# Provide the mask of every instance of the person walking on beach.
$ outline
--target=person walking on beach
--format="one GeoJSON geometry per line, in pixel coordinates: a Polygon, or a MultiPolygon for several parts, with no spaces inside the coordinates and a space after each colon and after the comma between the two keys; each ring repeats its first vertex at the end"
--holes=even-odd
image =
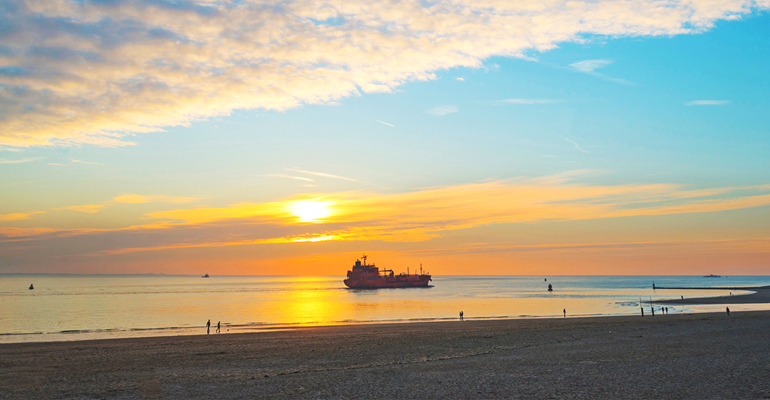
{"type": "Polygon", "coordinates": [[[217,334],[220,333],[220,325],[221,321],[218,321],[216,331],[217,334]]]}
{"type": "Polygon", "coordinates": [[[210,318],[207,322],[206,327],[207,325],[207,334],[211,333],[210,332],[210,327],[211,323],[210,322],[210,318]]]}
{"type": "Polygon", "coordinates": [[[566,307],[563,311],[564,317],[565,319],[566,317],[566,307]]]}
{"type": "Polygon", "coordinates": [[[726,311],[728,316],[730,316],[730,311],[729,307],[726,307],[726,311]]]}
{"type": "Polygon", "coordinates": [[[463,315],[464,317],[463,311],[460,311],[459,316],[461,321],[463,321],[463,315]]]}

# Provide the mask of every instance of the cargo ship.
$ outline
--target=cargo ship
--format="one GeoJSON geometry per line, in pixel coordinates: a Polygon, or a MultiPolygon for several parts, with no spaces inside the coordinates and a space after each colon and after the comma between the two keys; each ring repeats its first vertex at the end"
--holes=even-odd
{"type": "Polygon", "coordinates": [[[419,274],[410,275],[408,269],[406,274],[402,273],[395,275],[392,270],[384,269],[381,271],[373,264],[367,264],[367,255],[362,256],[363,262],[357,259],[351,271],[347,271],[347,278],[342,282],[350,288],[360,289],[397,288],[422,287],[429,287],[429,283],[432,279],[430,273],[423,273],[421,264],[419,274]]]}

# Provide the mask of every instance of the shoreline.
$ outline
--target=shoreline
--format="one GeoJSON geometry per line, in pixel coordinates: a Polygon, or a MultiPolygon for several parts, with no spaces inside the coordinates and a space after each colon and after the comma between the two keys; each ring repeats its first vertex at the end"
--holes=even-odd
{"type": "Polygon", "coordinates": [[[611,398],[762,398],[770,395],[770,381],[760,378],[769,375],[770,340],[765,331],[770,321],[770,311],[732,313],[712,313],[571,318],[483,320],[302,327],[283,331],[92,340],[88,341],[0,344],[0,398],[255,398],[611,398]]]}
{"type": "Polygon", "coordinates": [[[728,296],[702,297],[685,299],[683,298],[677,299],[657,300],[651,302],[654,304],[669,304],[692,305],[721,305],[744,304],[759,304],[770,303],[770,287],[766,286],[760,287],[657,287],[653,290],[721,290],[750,291],[754,293],[730,295],[728,296]]]}

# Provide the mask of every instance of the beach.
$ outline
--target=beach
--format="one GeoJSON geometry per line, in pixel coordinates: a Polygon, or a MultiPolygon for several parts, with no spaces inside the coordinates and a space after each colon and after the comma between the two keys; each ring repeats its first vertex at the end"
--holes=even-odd
{"type": "Polygon", "coordinates": [[[192,398],[468,398],[558,398],[581,399],[608,398],[651,399],[770,398],[770,311],[740,313],[696,314],[502,320],[475,320],[422,323],[331,326],[251,333],[206,334],[203,327],[200,335],[65,342],[0,344],[0,399],[52,398],[179,399],[192,398]]]}

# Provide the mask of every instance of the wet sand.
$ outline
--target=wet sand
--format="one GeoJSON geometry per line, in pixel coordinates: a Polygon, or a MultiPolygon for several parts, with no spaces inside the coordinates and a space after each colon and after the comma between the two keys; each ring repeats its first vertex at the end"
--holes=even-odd
{"type": "Polygon", "coordinates": [[[447,322],[319,327],[274,332],[123,339],[77,342],[0,344],[0,399],[46,398],[173,399],[199,398],[216,399],[245,398],[457,398],[660,399],[735,399],[770,398],[770,311],[726,314],[699,314],[551,319],[447,322]]]}
{"type": "Polygon", "coordinates": [[[765,286],[763,287],[730,287],[708,288],[655,288],[664,293],[671,292],[673,297],[685,296],[685,298],[675,298],[668,300],[656,300],[652,303],[659,304],[699,305],[738,304],[749,304],[770,303],[770,287],[765,286]],[[742,291],[749,290],[755,293],[726,296],[709,297],[697,298],[687,298],[686,290],[704,290],[709,289],[742,291]]]}

